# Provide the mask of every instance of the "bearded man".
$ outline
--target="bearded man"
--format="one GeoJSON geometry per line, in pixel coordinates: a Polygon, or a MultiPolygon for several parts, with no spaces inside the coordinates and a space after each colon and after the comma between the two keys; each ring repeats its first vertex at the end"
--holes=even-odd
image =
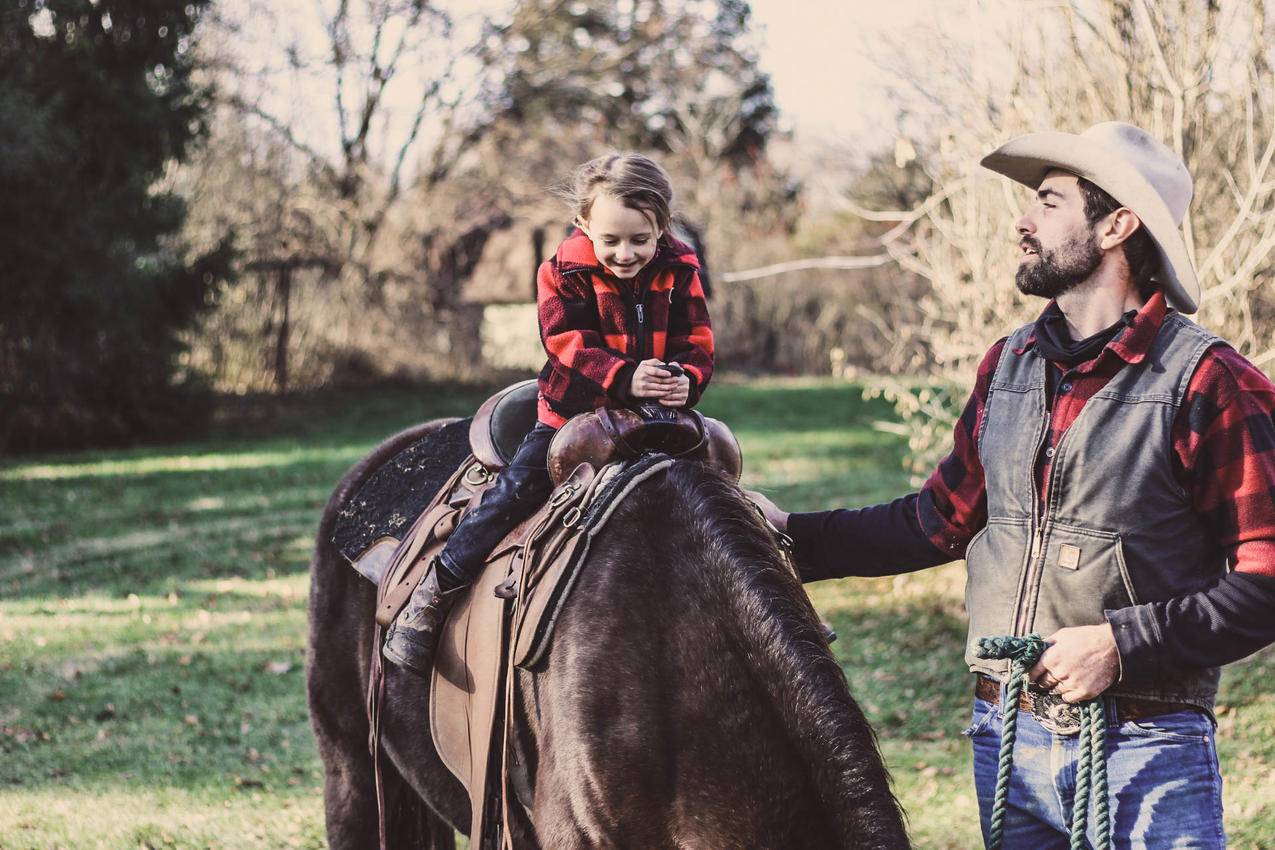
{"type": "Polygon", "coordinates": [[[965,659],[975,676],[972,738],[975,779],[985,840],[988,836],[1008,663],[977,658],[978,637],[1041,633],[1048,643],[1020,705],[1004,847],[1037,850],[1068,847],[1079,744],[1071,704],[1101,696],[1105,714],[1113,847],[1220,848],[1225,846],[1213,710],[1221,667],[1275,641],[1275,385],[1216,335],[1184,317],[1197,309],[1200,287],[1179,227],[1193,193],[1192,179],[1178,156],[1138,127],[1109,121],[1080,134],[1040,133],[1015,138],[983,159],[983,166],[1035,189],[1035,201],[1016,224],[1022,254],[1016,277],[1021,292],[1050,300],[1039,319],[995,343],[985,356],[947,456],[920,491],[877,507],[789,515],[758,495],[769,520],[792,537],[804,580],[899,574],[965,557],[970,628],[965,659]]]}

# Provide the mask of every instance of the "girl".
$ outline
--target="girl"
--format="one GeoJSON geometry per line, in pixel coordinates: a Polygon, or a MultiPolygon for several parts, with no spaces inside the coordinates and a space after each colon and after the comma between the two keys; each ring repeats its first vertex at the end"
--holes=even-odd
{"type": "Polygon", "coordinates": [[[540,332],[548,359],[539,376],[538,421],[494,484],[457,526],[386,636],[383,654],[388,660],[422,676],[430,673],[439,628],[456,597],[477,578],[489,553],[505,535],[542,505],[552,488],[547,468],[547,450],[553,435],[570,417],[602,407],[655,402],[673,408],[692,407],[698,400],[712,375],[714,344],[697,259],[692,249],[670,235],[672,189],[667,175],[656,163],[638,153],[610,154],[585,163],[576,171],[569,195],[576,229],[538,270],[537,295],[540,332]]]}

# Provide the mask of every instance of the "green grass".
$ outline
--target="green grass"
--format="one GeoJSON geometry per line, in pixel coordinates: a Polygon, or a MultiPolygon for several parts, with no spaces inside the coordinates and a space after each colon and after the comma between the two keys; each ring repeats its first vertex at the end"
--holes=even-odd
{"type": "MultiPolygon", "coordinates": [[[[0,848],[323,848],[321,774],[306,716],[303,677],[308,554],[321,507],[339,476],[381,438],[418,420],[470,412],[484,394],[476,389],[449,389],[327,395],[276,402],[239,402],[205,440],[156,447],[32,457],[0,462],[0,848]]],[[[876,727],[918,848],[971,848],[979,845],[967,747],[960,733],[967,721],[970,682],[961,662],[964,621],[960,564],[897,579],[827,582],[810,588],[817,606],[842,636],[835,646],[856,696],[876,727]]],[[[901,439],[872,425],[892,418],[888,405],[863,401],[855,387],[823,381],[765,381],[715,385],[704,410],[733,424],[745,450],[745,482],[795,510],[859,504],[891,498],[908,490],[901,439]]],[[[1264,790],[1275,778],[1275,655],[1267,653],[1230,669],[1224,683],[1219,729],[1231,846],[1250,849],[1275,846],[1275,813],[1264,790]]]]}

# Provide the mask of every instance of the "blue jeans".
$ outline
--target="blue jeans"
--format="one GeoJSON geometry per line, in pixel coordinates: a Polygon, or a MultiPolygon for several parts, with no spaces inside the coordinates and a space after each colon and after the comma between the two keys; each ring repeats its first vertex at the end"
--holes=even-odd
{"type": "Polygon", "coordinates": [[[507,466],[499,472],[494,485],[483,494],[477,506],[467,512],[448,538],[439,556],[445,563],[444,568],[462,585],[472,584],[481,574],[486,559],[505,536],[542,506],[554,488],[547,467],[549,445],[556,432],[553,427],[537,422],[521,443],[507,466]]]}
{"type": "MultiPolygon", "coordinates": [[[[1122,723],[1117,722],[1108,704],[1107,757],[1112,846],[1118,850],[1223,850],[1226,846],[1222,818],[1221,780],[1215,746],[1213,720],[1203,711],[1189,710],[1122,723]]],[[[1031,713],[1020,710],[1004,833],[1004,850],[1068,850],[1068,829],[1074,797],[1078,736],[1058,736],[1043,728],[1031,713]]],[[[987,841],[994,795],[1001,730],[1000,707],[975,698],[971,725],[965,732],[973,744],[975,780],[983,837],[987,841]]],[[[1091,819],[1088,836],[1091,847],[1095,838],[1091,819]]]]}

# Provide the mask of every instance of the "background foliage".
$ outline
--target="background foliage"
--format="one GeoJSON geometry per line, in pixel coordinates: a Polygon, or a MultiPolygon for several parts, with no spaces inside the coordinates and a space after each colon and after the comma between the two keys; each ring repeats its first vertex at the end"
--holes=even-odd
{"type": "Polygon", "coordinates": [[[187,414],[181,410],[200,378],[179,370],[180,333],[208,306],[229,269],[229,232],[198,256],[186,252],[181,233],[185,201],[161,184],[167,167],[185,157],[204,132],[212,91],[195,81],[190,39],[206,2],[178,5],[162,0],[93,3],[86,0],[58,0],[34,9],[24,3],[8,3],[0,13],[0,145],[0,267],[6,271],[0,310],[0,448],[93,442],[131,436],[159,437],[187,414]]]}
{"type": "MultiPolygon", "coordinates": [[[[320,506],[340,472],[389,431],[426,416],[467,413],[505,370],[526,370],[498,313],[527,336],[531,273],[563,233],[569,214],[550,191],[580,162],[611,148],[640,148],[672,172],[685,227],[697,234],[714,283],[712,311],[723,371],[832,378],[719,383],[708,409],[736,426],[748,457],[748,481],[794,509],[868,503],[896,496],[933,465],[986,347],[1040,309],[1012,289],[1014,222],[1029,193],[977,168],[979,156],[1015,133],[1116,119],[1137,121],[1182,154],[1197,182],[1185,231],[1207,292],[1200,318],[1268,372],[1275,360],[1271,253],[1275,245],[1275,77],[1268,0],[1078,0],[1030,5],[1000,0],[934,5],[933,17],[867,47],[898,113],[878,148],[855,149],[792,135],[776,103],[748,5],[740,0],[235,0],[10,0],[0,14],[0,454],[25,453],[0,464],[0,846],[29,847],[322,846],[317,770],[300,684],[307,554],[320,506]]],[[[813,588],[815,601],[843,636],[835,649],[881,738],[920,847],[975,846],[966,749],[958,737],[968,697],[960,665],[962,573],[956,565],[912,576],[813,588]]],[[[1232,846],[1269,847],[1275,821],[1267,796],[1275,731],[1268,653],[1229,669],[1218,725],[1232,846]]],[[[830,91],[828,109],[855,108],[830,91]]]]}

